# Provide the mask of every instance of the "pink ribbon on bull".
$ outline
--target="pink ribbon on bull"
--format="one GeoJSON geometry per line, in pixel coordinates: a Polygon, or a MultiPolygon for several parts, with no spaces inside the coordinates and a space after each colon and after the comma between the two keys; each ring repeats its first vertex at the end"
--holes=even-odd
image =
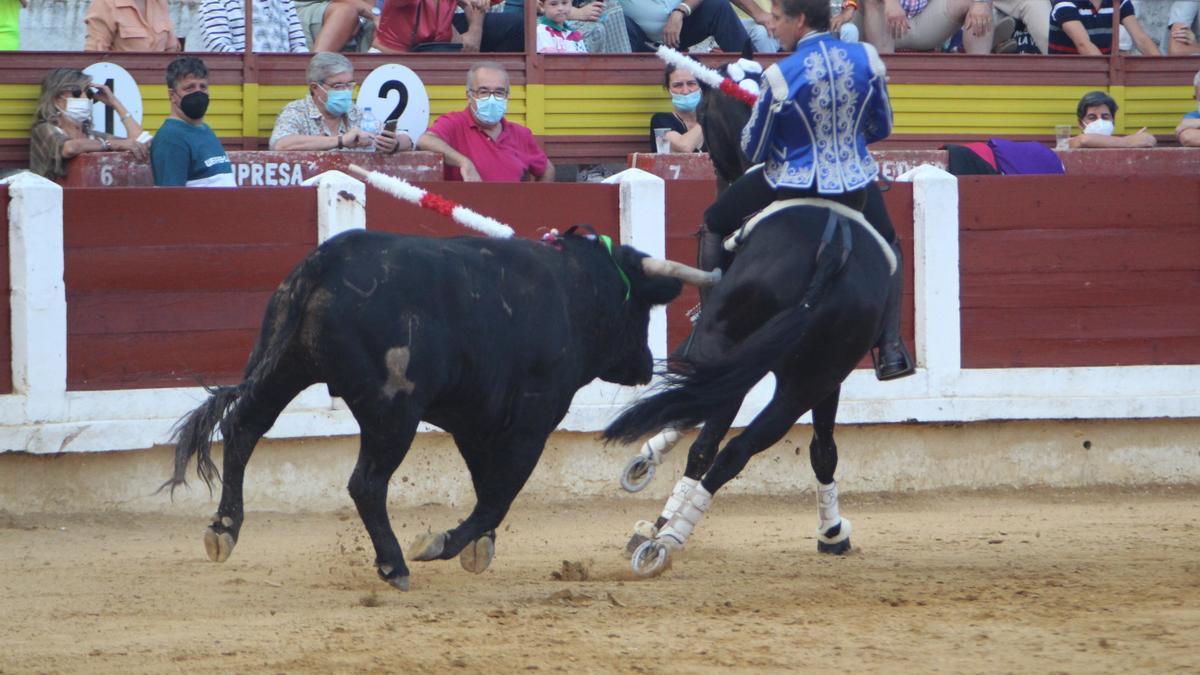
{"type": "Polygon", "coordinates": [[[697,79],[714,88],[742,102],[752,108],[757,103],[757,95],[743,88],[737,83],[696,60],[677,51],[665,45],[659,45],[656,52],[659,58],[665,62],[693,73],[697,79]]]}

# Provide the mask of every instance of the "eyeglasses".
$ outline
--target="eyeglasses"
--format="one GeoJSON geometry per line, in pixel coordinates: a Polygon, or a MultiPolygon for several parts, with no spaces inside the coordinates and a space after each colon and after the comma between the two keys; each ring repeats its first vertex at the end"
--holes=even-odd
{"type": "Polygon", "coordinates": [[[334,84],[323,83],[323,87],[329,90],[342,91],[352,91],[357,84],[354,80],[342,83],[332,83],[334,84]]]}
{"type": "Polygon", "coordinates": [[[506,89],[499,89],[477,88],[473,90],[468,89],[468,92],[474,99],[479,100],[485,99],[493,96],[498,99],[503,100],[508,98],[510,92],[506,89]]]}

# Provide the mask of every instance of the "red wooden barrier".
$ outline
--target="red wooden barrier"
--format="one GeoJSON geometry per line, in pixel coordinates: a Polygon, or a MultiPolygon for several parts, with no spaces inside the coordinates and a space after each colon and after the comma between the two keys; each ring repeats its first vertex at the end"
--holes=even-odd
{"type": "Polygon", "coordinates": [[[248,188],[225,190],[80,188],[64,190],[64,244],[68,318],[68,389],[76,390],[220,384],[238,382],[262,320],[267,298],[289,270],[316,245],[316,197],[310,188],[248,188]]]}
{"type": "Polygon", "coordinates": [[[963,367],[974,368],[1191,364],[1200,362],[1200,177],[1061,177],[960,178],[963,367]]]}
{"type": "Polygon", "coordinates": [[[0,256],[0,394],[13,393],[12,370],[11,312],[10,307],[10,258],[8,228],[8,211],[10,199],[8,187],[0,184],[0,256]]]}

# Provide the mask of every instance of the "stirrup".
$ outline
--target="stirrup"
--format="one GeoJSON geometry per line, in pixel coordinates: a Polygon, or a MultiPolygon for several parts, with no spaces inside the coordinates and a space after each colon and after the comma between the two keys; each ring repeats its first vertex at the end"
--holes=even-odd
{"type": "Polygon", "coordinates": [[[899,357],[898,363],[893,363],[889,366],[882,363],[882,348],[878,346],[872,348],[870,352],[877,380],[886,381],[902,378],[914,374],[916,370],[914,362],[902,339],[895,342],[896,350],[899,357]]]}

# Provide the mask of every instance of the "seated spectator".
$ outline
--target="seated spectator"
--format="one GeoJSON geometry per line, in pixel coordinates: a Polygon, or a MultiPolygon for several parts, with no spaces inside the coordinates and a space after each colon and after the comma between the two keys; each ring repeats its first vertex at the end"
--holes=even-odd
{"type": "Polygon", "coordinates": [[[269,143],[269,150],[352,150],[390,153],[414,148],[411,136],[407,131],[396,132],[386,130],[376,136],[360,129],[362,115],[353,102],[352,95],[355,84],[353,66],[344,55],[334,52],[319,52],[312,57],[306,71],[309,94],[306,98],[288,103],[278,115],[269,143]]]}
{"type": "Polygon", "coordinates": [[[830,32],[845,42],[859,42],[859,29],[857,24],[859,4],[857,0],[831,0],[831,17],[830,32]]]}
{"type": "Polygon", "coordinates": [[[673,112],[668,113],[662,112],[653,114],[650,121],[650,138],[651,152],[657,152],[654,129],[670,128],[665,137],[670,143],[671,152],[682,153],[700,152],[704,151],[703,131],[696,116],[696,109],[700,102],[702,95],[698,81],[692,73],[672,65],[667,65],[664,78],[664,88],[668,90],[672,98],[673,112]]]}
{"type": "Polygon", "coordinates": [[[778,41],[774,39],[769,28],[771,24],[770,0],[731,0],[734,6],[735,13],[741,22],[752,44],[754,53],[774,53],[779,51],[778,41]]]}
{"type": "Polygon", "coordinates": [[[588,52],[593,54],[606,53],[631,53],[631,48],[623,8],[618,0],[574,0],[569,17],[571,26],[582,35],[588,52]]]}
{"type": "Polygon", "coordinates": [[[987,54],[992,52],[994,31],[992,3],[988,0],[864,0],[864,28],[866,40],[875,46],[880,53],[893,53],[897,50],[918,51],[931,51],[937,49],[962,28],[964,52],[971,54],[987,54]]]}
{"type": "Polygon", "coordinates": [[[20,49],[20,9],[28,7],[28,0],[0,0],[0,51],[15,51],[20,49]]]}
{"type": "Polygon", "coordinates": [[[1051,8],[1051,0],[993,0],[994,7],[1008,16],[1021,23],[1036,47],[1043,54],[1048,54],[1049,36],[1049,25],[1051,8]]]}
{"type": "Polygon", "coordinates": [[[712,37],[723,52],[740,53],[749,36],[727,0],[620,0],[623,7],[630,44],[633,52],[652,52],[656,49],[648,43],[660,43],[676,49],[685,49],[712,37]]]}
{"type": "Polygon", "coordinates": [[[1200,70],[1193,78],[1194,96],[1198,109],[1187,112],[1175,130],[1176,136],[1181,145],[1187,147],[1200,147],[1200,70]]]}
{"type": "Polygon", "coordinates": [[[180,52],[180,46],[171,21],[166,0],[143,0],[141,6],[128,0],[93,0],[85,15],[86,34],[83,48],[87,51],[121,51],[180,52]]]}
{"type": "MultiPolygon", "coordinates": [[[[1106,55],[1111,53],[1113,40],[1112,27],[1113,0],[1055,0],[1050,17],[1049,42],[1049,54],[1060,54],[1106,55]]],[[[1147,55],[1161,55],[1157,47],[1142,27],[1135,14],[1135,10],[1131,0],[1120,0],[1120,24],[1127,31],[1141,53],[1147,55]]]]}
{"type": "Polygon", "coordinates": [[[374,47],[385,53],[393,53],[422,50],[421,45],[453,42],[461,44],[463,52],[524,52],[524,17],[514,13],[489,11],[491,0],[385,0],[374,47]],[[455,13],[456,5],[463,8],[463,13],[455,13]]]}
{"type": "Polygon", "coordinates": [[[515,182],[531,177],[535,181],[554,182],[555,169],[527,128],[504,119],[510,90],[509,76],[501,64],[486,61],[473,64],[467,75],[467,106],[466,110],[442,114],[427,132],[420,137],[417,147],[422,150],[438,152],[444,154],[447,180],[515,182]]]}
{"type": "Polygon", "coordinates": [[[1200,55],[1200,44],[1197,44],[1197,32],[1200,31],[1198,20],[1200,13],[1200,0],[1175,0],[1169,8],[1167,24],[1167,36],[1164,42],[1162,51],[1172,56],[1200,55]]]}
{"type": "Polygon", "coordinates": [[[1156,146],[1156,139],[1143,128],[1137,133],[1122,137],[1113,135],[1114,127],[1114,119],[1118,109],[1117,102],[1104,92],[1096,91],[1083,95],[1077,106],[1077,116],[1081,134],[1070,139],[1069,148],[1147,148],[1156,146]]]}
{"type": "Polygon", "coordinates": [[[143,134],[143,128],[104,84],[93,84],[90,76],[77,69],[57,68],[49,72],[42,80],[40,95],[31,132],[30,167],[32,172],[50,179],[64,178],[69,159],[88,152],[127,151],[138,161],[145,162],[148,156],[147,146],[135,140],[143,134]],[[98,101],[111,107],[123,123],[130,138],[119,138],[94,130],[92,122],[92,101],[98,101]]]}
{"type": "Polygon", "coordinates": [[[367,0],[293,0],[310,52],[326,52],[349,51],[365,53],[371,48],[376,30],[375,4],[367,0]]]}
{"type": "Polygon", "coordinates": [[[171,61],[166,70],[166,81],[171,112],[155,136],[150,153],[153,177],[155,186],[222,187],[236,187],[230,161],[222,145],[212,130],[203,120],[209,104],[208,70],[202,60],[188,55],[171,61]]]}
{"type": "Polygon", "coordinates": [[[538,53],[551,54],[586,54],[587,50],[582,35],[566,24],[572,6],[571,0],[540,0],[539,5],[541,13],[536,29],[538,53]]]}
{"type": "MultiPolygon", "coordinates": [[[[308,51],[307,42],[294,5],[291,0],[253,0],[254,31],[252,35],[252,47],[254,52],[276,52],[303,53],[308,51]]],[[[244,0],[201,0],[197,16],[204,51],[219,52],[245,52],[245,11],[244,0]]]]}

